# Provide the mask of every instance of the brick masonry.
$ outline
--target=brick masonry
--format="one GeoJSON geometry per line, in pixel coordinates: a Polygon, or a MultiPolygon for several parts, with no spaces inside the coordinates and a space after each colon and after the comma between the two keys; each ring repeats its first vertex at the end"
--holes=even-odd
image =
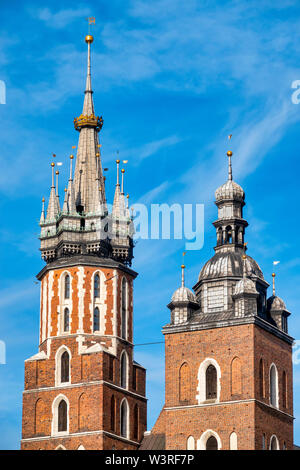
{"type": "Polygon", "coordinates": [[[79,266],[61,269],[54,269],[46,272],[41,280],[40,353],[25,361],[25,389],[23,395],[23,406],[22,449],[55,449],[59,446],[68,449],[77,449],[80,445],[87,449],[136,449],[143,437],[147,421],[147,408],[145,394],[145,369],[133,362],[133,327],[133,277],[123,270],[86,266],[79,266]],[[68,434],[58,435],[53,429],[53,403],[59,395],[64,396],[69,405],[68,414],[68,434]],[[62,346],[70,353],[70,382],[66,384],[57,382],[57,354],[62,346]],[[100,330],[97,334],[93,332],[93,276],[98,272],[101,278],[100,295],[100,330]],[[124,276],[127,282],[127,336],[126,340],[121,337],[121,284],[124,276]],[[125,397],[129,408],[129,431],[128,438],[121,437],[120,422],[120,405],[125,397]],[[126,388],[121,387],[120,374],[120,360],[123,350],[128,356],[128,384],[126,388]],[[60,330],[61,318],[66,302],[70,308],[70,331],[66,334],[60,330]],[[63,289],[63,279],[66,272],[71,278],[71,295],[69,300],[64,300],[63,289]],[[115,421],[112,430],[111,409],[112,395],[115,400],[115,421]],[[137,437],[134,419],[136,405],[138,409],[137,437]]]}

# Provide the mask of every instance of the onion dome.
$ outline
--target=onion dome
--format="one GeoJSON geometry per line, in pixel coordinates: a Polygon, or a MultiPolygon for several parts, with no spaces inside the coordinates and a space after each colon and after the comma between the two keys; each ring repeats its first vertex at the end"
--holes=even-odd
{"type": "Polygon", "coordinates": [[[274,311],[285,310],[286,312],[286,306],[283,300],[279,297],[275,295],[273,295],[267,299],[267,307],[268,311],[274,311]]]}
{"type": "Polygon", "coordinates": [[[193,292],[188,288],[184,286],[179,287],[174,293],[172,297],[172,302],[196,302],[196,298],[193,292]]]}
{"type": "MultiPolygon", "coordinates": [[[[204,266],[200,272],[198,281],[201,281],[207,279],[212,279],[226,277],[243,277],[243,261],[242,257],[243,253],[242,251],[226,251],[222,252],[217,252],[204,266]]],[[[246,254],[245,267],[245,272],[246,276],[255,276],[263,280],[264,280],[263,274],[259,266],[255,260],[246,254]]]]}
{"type": "Polygon", "coordinates": [[[252,280],[246,277],[244,277],[236,284],[234,292],[234,295],[245,294],[258,294],[255,284],[252,280]]]}
{"type": "Polygon", "coordinates": [[[237,200],[243,202],[244,200],[245,195],[244,191],[240,185],[235,182],[231,180],[228,180],[215,191],[215,195],[216,201],[217,202],[224,200],[237,200]]]}

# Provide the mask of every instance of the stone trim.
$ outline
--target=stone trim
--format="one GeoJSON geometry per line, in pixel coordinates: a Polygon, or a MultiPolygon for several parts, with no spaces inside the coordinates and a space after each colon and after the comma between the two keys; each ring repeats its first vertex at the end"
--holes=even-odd
{"type": "Polygon", "coordinates": [[[102,380],[98,381],[90,382],[85,382],[72,384],[60,385],[48,387],[44,387],[27,390],[23,390],[23,394],[26,394],[46,391],[53,390],[64,390],[72,388],[77,388],[84,387],[101,385],[105,385],[113,388],[124,393],[143,400],[144,401],[148,401],[148,399],[144,396],[137,393],[121,387],[112,383],[102,380]]]}
{"type": "Polygon", "coordinates": [[[240,403],[252,403],[252,402],[263,405],[273,411],[276,411],[294,420],[295,418],[294,416],[270,405],[259,400],[255,399],[247,399],[245,400],[236,400],[220,402],[206,403],[197,404],[193,405],[185,405],[169,407],[164,407],[164,410],[169,411],[178,410],[176,409],[198,408],[215,406],[230,405],[234,405],[240,403]]]}
{"type": "Polygon", "coordinates": [[[104,434],[119,440],[123,442],[130,443],[139,446],[141,442],[134,441],[130,439],[127,439],[123,437],[107,431],[101,430],[97,430],[93,431],[88,431],[84,432],[72,433],[67,435],[47,436],[41,436],[34,438],[25,438],[21,439],[21,442],[31,442],[35,441],[52,440],[63,439],[81,436],[91,435],[98,434],[104,434]]]}

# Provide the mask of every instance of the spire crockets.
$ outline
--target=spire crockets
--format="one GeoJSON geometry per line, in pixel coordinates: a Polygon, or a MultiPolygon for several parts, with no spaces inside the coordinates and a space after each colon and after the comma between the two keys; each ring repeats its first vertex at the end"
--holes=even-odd
{"type": "Polygon", "coordinates": [[[53,162],[51,163],[52,171],[52,183],[50,192],[50,196],[47,211],[46,222],[52,221],[55,220],[58,215],[59,211],[58,209],[57,198],[55,189],[54,176],[54,171],[55,163],[53,162]]]}
{"type": "Polygon", "coordinates": [[[93,95],[91,83],[91,45],[93,41],[93,36],[87,35],[85,39],[88,46],[87,73],[85,95],[83,107],[83,112],[79,117],[74,119],[74,128],[80,132],[74,179],[75,197],[76,208],[78,212],[86,214],[97,214],[99,211],[99,186],[101,186],[104,200],[105,200],[104,190],[105,191],[102,172],[101,160],[97,161],[97,154],[99,150],[98,132],[101,130],[103,123],[102,117],[95,116],[94,112],[93,95]]]}

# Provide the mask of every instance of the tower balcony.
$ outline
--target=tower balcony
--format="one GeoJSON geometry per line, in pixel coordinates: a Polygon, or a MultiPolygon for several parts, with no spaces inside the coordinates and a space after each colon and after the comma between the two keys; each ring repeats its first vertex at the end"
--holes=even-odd
{"type": "Polygon", "coordinates": [[[79,131],[84,127],[91,127],[95,128],[98,133],[101,129],[103,125],[103,120],[102,116],[100,117],[93,114],[89,115],[83,115],[81,114],[80,116],[74,119],[74,126],[77,131],[79,131]]]}

